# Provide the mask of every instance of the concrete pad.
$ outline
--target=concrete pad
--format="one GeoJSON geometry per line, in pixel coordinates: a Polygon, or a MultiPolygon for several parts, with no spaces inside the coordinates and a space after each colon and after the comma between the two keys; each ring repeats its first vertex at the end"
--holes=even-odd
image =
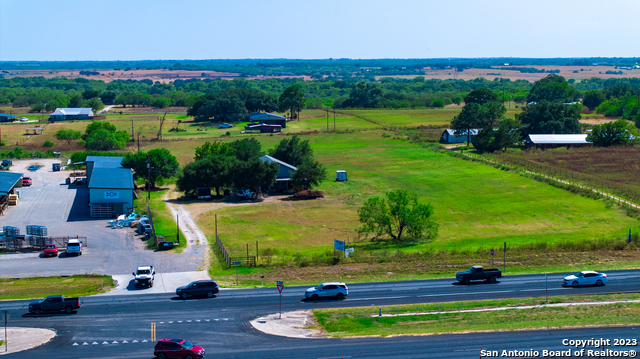
{"type": "MultiPolygon", "coordinates": [[[[7,327],[7,337],[8,341],[7,346],[8,351],[4,352],[4,344],[0,350],[0,355],[10,354],[34,348],[48,342],[56,336],[56,334],[53,330],[37,328],[29,328],[7,327]]],[[[0,332],[2,335],[2,340],[4,340],[4,327],[0,332]]]]}
{"type": "Polygon", "coordinates": [[[98,296],[120,295],[133,294],[145,294],[174,293],[178,287],[186,285],[194,281],[211,279],[206,271],[194,271],[192,272],[158,273],[155,276],[154,286],[150,288],[144,288],[136,289],[134,286],[134,276],[130,274],[128,275],[115,275],[111,277],[117,282],[116,288],[109,292],[97,295],[98,296]]]}
{"type": "Polygon", "coordinates": [[[313,316],[310,310],[300,310],[302,311],[286,312],[282,313],[282,318],[279,320],[279,314],[273,314],[258,318],[249,323],[256,329],[267,334],[282,336],[293,338],[323,338],[327,336],[317,329],[302,329],[313,324],[313,316]]]}

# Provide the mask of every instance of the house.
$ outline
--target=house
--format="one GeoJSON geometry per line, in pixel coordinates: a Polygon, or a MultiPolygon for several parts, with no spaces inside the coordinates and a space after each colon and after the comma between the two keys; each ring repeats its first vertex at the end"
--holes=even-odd
{"type": "Polygon", "coordinates": [[[271,125],[263,123],[261,124],[250,124],[246,126],[245,125],[245,130],[249,131],[254,130],[259,130],[261,134],[262,133],[280,133],[281,131],[281,126],[279,125],[271,125]]]}
{"type": "Polygon", "coordinates": [[[75,120],[82,120],[91,119],[95,116],[91,108],[57,108],[55,112],[49,114],[49,121],[54,122],[52,121],[75,120]]]}
{"type": "Polygon", "coordinates": [[[13,122],[17,116],[16,115],[12,115],[0,113],[0,122],[13,122]]]}
{"type": "MultiPolygon", "coordinates": [[[[463,143],[467,141],[467,135],[466,133],[457,135],[455,134],[456,130],[452,129],[447,129],[442,133],[441,140],[442,142],[447,143],[463,143]]],[[[476,136],[481,129],[470,129],[470,135],[471,137],[476,136]]]]}
{"type": "Polygon", "coordinates": [[[134,184],[132,170],[121,166],[123,157],[92,156],[88,156],[85,162],[87,169],[87,178],[89,193],[89,202],[90,216],[96,218],[111,218],[116,217],[122,214],[129,214],[133,212],[134,184]]]}
{"type": "Polygon", "coordinates": [[[282,116],[266,112],[264,113],[259,113],[253,114],[249,116],[252,123],[254,122],[273,125],[280,125],[282,129],[286,128],[286,118],[282,116]]]}
{"type": "Polygon", "coordinates": [[[533,147],[542,149],[564,147],[568,148],[575,147],[587,147],[591,146],[591,143],[587,141],[587,134],[531,134],[524,142],[527,147],[533,147]]]}
{"type": "Polygon", "coordinates": [[[289,189],[293,189],[291,182],[291,177],[293,173],[297,170],[297,168],[289,164],[267,155],[265,155],[259,158],[265,162],[270,162],[279,164],[279,169],[276,180],[276,184],[269,189],[276,192],[288,192],[289,189]]]}

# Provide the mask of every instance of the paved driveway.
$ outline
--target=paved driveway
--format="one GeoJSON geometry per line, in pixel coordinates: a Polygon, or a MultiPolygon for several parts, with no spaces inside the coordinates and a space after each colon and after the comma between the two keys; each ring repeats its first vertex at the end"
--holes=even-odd
{"type": "Polygon", "coordinates": [[[4,216],[0,216],[0,226],[10,226],[19,227],[22,233],[26,233],[26,225],[46,225],[50,236],[83,236],[87,238],[88,246],[81,257],[69,257],[63,254],[56,258],[44,258],[38,253],[5,254],[0,256],[0,277],[18,277],[79,274],[91,273],[115,275],[129,275],[140,265],[153,265],[158,273],[183,272],[191,272],[201,270],[204,266],[204,258],[196,257],[189,250],[183,253],[157,252],[146,250],[144,244],[135,234],[131,228],[112,229],[107,226],[108,219],[89,219],[88,202],[88,188],[81,186],[64,184],[69,172],[52,172],[52,163],[60,161],[52,159],[14,161],[11,171],[25,174],[33,178],[33,186],[20,188],[21,196],[18,206],[11,206],[4,216]],[[34,172],[26,171],[31,164],[42,164],[42,168],[34,172]]]}

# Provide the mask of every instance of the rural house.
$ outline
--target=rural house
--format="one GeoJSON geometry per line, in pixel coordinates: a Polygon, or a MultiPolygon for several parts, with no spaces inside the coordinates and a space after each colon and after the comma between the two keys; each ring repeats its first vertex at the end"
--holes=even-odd
{"type": "Polygon", "coordinates": [[[267,155],[265,155],[259,158],[265,162],[274,162],[279,165],[279,169],[276,180],[276,184],[270,188],[270,191],[281,192],[287,192],[291,189],[294,189],[291,185],[291,176],[297,169],[297,168],[289,164],[267,155]]]}
{"type": "Polygon", "coordinates": [[[282,116],[266,112],[264,113],[259,113],[253,114],[249,116],[252,123],[254,122],[272,125],[280,125],[282,129],[286,128],[286,118],[282,116]]]}
{"type": "MultiPolygon", "coordinates": [[[[464,134],[456,135],[454,129],[447,129],[442,133],[441,140],[442,142],[447,143],[463,143],[467,141],[467,136],[466,131],[464,134]]],[[[470,135],[471,137],[476,136],[481,129],[470,129],[470,135]]]]}
{"type": "Polygon", "coordinates": [[[57,108],[54,112],[49,115],[49,121],[79,120],[93,119],[94,114],[91,108],[57,108]]]}
{"type": "Polygon", "coordinates": [[[531,134],[524,142],[527,147],[533,147],[542,149],[564,147],[568,148],[575,147],[587,147],[591,146],[591,143],[587,141],[587,134],[531,134]]]}

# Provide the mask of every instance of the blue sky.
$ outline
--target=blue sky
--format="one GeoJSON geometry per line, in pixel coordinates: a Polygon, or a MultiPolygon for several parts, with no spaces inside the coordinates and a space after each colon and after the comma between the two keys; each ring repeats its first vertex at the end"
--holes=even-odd
{"type": "Polygon", "coordinates": [[[185,0],[181,1],[113,0],[106,1],[90,0],[0,0],[0,61],[36,60],[40,61],[107,60],[284,58],[311,59],[334,58],[433,58],[456,57],[627,57],[640,56],[636,42],[640,31],[640,1],[595,1],[449,0],[445,1],[413,0],[397,1],[355,0],[290,1],[280,0],[185,0]]]}

